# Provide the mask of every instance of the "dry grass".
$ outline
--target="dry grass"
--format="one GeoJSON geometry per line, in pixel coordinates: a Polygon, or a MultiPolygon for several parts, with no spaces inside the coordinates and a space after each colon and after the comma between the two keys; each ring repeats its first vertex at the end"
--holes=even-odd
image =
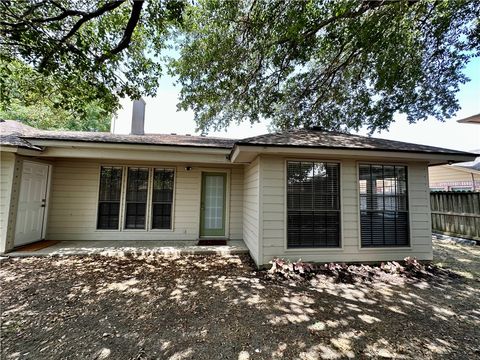
{"type": "Polygon", "coordinates": [[[349,284],[337,283],[326,277],[316,277],[308,282],[287,282],[273,281],[254,269],[249,258],[234,256],[139,257],[135,258],[83,257],[11,259],[2,262],[0,273],[1,282],[2,358],[9,359],[288,359],[335,359],[362,358],[435,359],[440,358],[471,359],[480,357],[479,333],[480,323],[480,284],[478,280],[479,248],[437,243],[435,247],[436,262],[460,275],[456,277],[440,276],[427,279],[401,279],[394,282],[380,281],[349,284]]]}

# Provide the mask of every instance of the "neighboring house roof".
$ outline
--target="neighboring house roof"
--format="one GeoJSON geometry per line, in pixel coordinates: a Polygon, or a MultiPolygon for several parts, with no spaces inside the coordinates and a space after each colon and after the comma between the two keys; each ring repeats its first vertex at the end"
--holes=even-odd
{"type": "Polygon", "coordinates": [[[466,162],[458,163],[451,166],[462,170],[473,171],[471,170],[480,172],[480,157],[477,157],[476,160],[470,162],[466,162]]]}
{"type": "Polygon", "coordinates": [[[480,124],[480,114],[478,114],[465,118],[457,120],[458,123],[465,123],[476,124],[480,124]]]}
{"type": "Polygon", "coordinates": [[[476,150],[469,151],[473,154],[477,154],[478,155],[475,160],[466,162],[462,162],[450,165],[451,167],[462,171],[475,172],[480,172],[480,149],[476,149],[476,150]]]}
{"type": "Polygon", "coordinates": [[[315,128],[311,129],[299,129],[262,135],[248,138],[237,141],[235,145],[260,146],[277,146],[313,148],[328,148],[389,151],[424,153],[462,155],[472,155],[472,154],[460,151],[410,143],[389,140],[337,132],[325,131],[315,128]]]}
{"type": "Polygon", "coordinates": [[[154,145],[184,146],[199,147],[205,147],[231,149],[233,147],[235,140],[231,139],[214,137],[198,136],[167,134],[126,135],[101,132],[63,131],[59,130],[52,131],[36,129],[11,120],[0,120],[0,129],[13,135],[11,140],[5,144],[2,137],[1,142],[4,145],[15,145],[13,137],[16,136],[18,140],[26,143],[30,140],[36,139],[41,140],[73,141],[103,143],[131,144],[154,145]],[[22,134],[22,127],[24,131],[22,134]]]}

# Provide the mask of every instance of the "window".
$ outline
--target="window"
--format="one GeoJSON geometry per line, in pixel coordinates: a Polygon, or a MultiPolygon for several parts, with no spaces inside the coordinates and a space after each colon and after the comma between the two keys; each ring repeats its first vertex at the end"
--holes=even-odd
{"type": "Polygon", "coordinates": [[[409,226],[407,180],[407,166],[390,165],[360,164],[359,169],[360,207],[361,231],[361,241],[362,247],[384,247],[405,246],[409,246],[409,226]]]}
{"type": "Polygon", "coordinates": [[[173,194],[175,173],[173,169],[162,168],[140,167],[102,166],[100,172],[100,181],[97,229],[110,230],[134,229],[139,230],[172,229],[173,194]],[[122,178],[125,171],[126,179],[122,178]],[[123,179],[125,184],[122,188],[123,179]]]}
{"type": "Polygon", "coordinates": [[[145,229],[146,223],[147,195],[148,193],[148,186],[149,168],[128,168],[127,187],[126,194],[125,229],[145,229]]]}
{"type": "Polygon", "coordinates": [[[340,176],[338,163],[305,161],[288,161],[287,166],[287,248],[340,247],[340,176]]]}
{"type": "Polygon", "coordinates": [[[99,229],[117,229],[119,228],[121,192],[123,171],[123,167],[101,167],[99,197],[97,227],[99,229]]]}
{"type": "Polygon", "coordinates": [[[172,169],[154,169],[153,180],[152,210],[152,229],[171,229],[173,195],[174,173],[172,169]]]}

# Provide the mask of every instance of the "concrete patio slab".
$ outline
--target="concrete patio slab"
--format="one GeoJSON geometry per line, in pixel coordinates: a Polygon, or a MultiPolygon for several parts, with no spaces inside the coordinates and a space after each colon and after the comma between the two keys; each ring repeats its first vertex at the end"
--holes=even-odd
{"type": "Polygon", "coordinates": [[[225,255],[248,254],[248,249],[243,241],[239,240],[228,241],[227,245],[199,246],[194,241],[61,241],[51,246],[34,251],[14,251],[1,255],[5,257],[57,256],[84,256],[93,255],[116,256],[135,255],[139,256],[162,255],[176,256],[187,255],[205,255],[212,254],[225,255]]]}

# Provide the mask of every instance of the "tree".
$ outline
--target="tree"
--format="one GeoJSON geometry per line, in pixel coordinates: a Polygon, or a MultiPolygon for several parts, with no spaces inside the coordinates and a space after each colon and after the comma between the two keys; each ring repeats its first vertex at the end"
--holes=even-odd
{"type": "MultiPolygon", "coordinates": [[[[84,89],[86,96],[82,95],[82,86],[72,78],[72,82],[58,83],[55,75],[44,75],[19,61],[15,60],[11,62],[5,62],[0,65],[1,72],[0,85],[0,96],[2,100],[0,108],[0,118],[19,120],[26,124],[37,128],[48,129],[60,129],[90,131],[108,131],[113,112],[101,101],[90,97],[88,85],[84,89]]],[[[106,96],[111,96],[110,92],[106,92],[106,96]]]]}
{"type": "MultiPolygon", "coordinates": [[[[91,107],[100,106],[99,111],[111,114],[118,105],[118,96],[136,98],[142,95],[155,95],[159,77],[162,73],[162,50],[168,47],[168,36],[171,26],[181,24],[184,0],[144,1],[120,0],[56,0],[10,1],[0,1],[1,51],[2,64],[1,69],[2,92],[1,103],[3,111],[11,111],[14,106],[27,107],[34,102],[26,103],[26,99],[45,99],[45,89],[49,90],[53,107],[84,118],[91,107]],[[8,88],[5,84],[13,84],[19,80],[18,71],[27,73],[33,85],[26,96],[8,88]]],[[[25,91],[29,87],[13,86],[20,91],[25,91]]]]}
{"type": "Polygon", "coordinates": [[[199,128],[204,131],[225,128],[232,123],[248,120],[253,123],[262,119],[270,119],[275,127],[282,129],[314,125],[337,130],[358,129],[366,124],[371,132],[388,128],[396,113],[403,113],[411,123],[433,116],[440,120],[448,119],[460,108],[455,95],[460,85],[468,80],[461,71],[470,58],[478,56],[480,33],[479,29],[480,1],[476,0],[404,0],[378,1],[341,0],[335,1],[261,0],[239,1],[205,0],[187,10],[183,21],[187,32],[180,42],[181,56],[173,65],[182,86],[180,107],[184,109],[192,108],[199,128]]]}

